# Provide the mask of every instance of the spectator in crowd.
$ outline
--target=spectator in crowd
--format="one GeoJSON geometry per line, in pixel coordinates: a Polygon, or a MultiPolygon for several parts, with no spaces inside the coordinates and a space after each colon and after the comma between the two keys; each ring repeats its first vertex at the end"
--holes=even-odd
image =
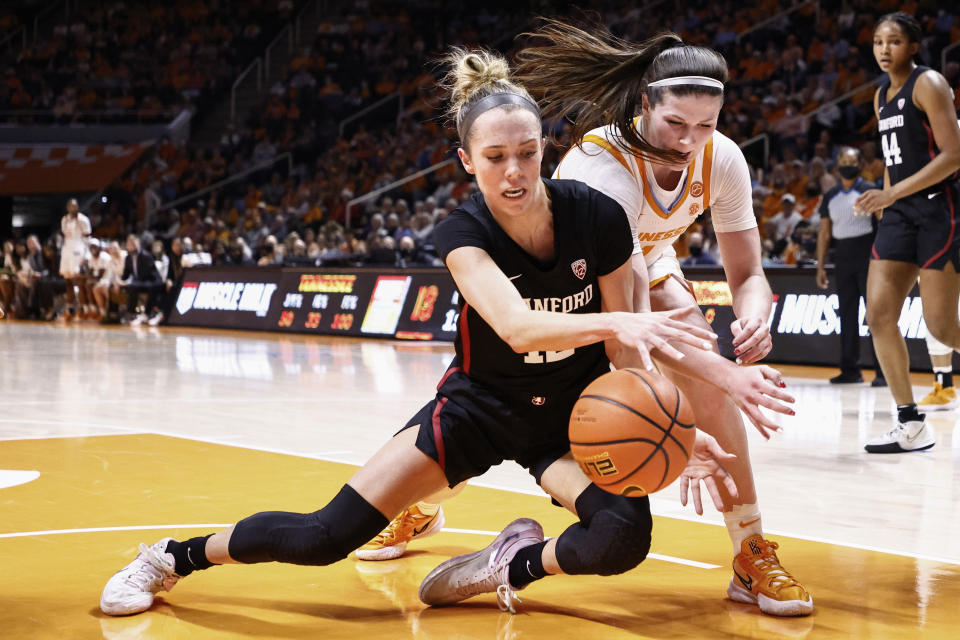
{"type": "Polygon", "coordinates": [[[126,315],[121,319],[134,327],[148,320],[148,314],[153,312],[156,306],[157,297],[163,287],[163,282],[157,270],[154,257],[141,249],[141,239],[132,233],[126,240],[127,254],[121,276],[127,296],[126,315]],[[141,293],[146,295],[146,301],[142,311],[136,313],[141,293]]]}
{"type": "Polygon", "coordinates": [[[683,259],[682,266],[717,266],[717,262],[710,253],[704,250],[704,238],[702,233],[698,232],[693,232],[687,235],[686,239],[687,248],[689,252],[689,256],[683,259]]]}
{"type": "MultiPolygon", "coordinates": [[[[860,363],[860,324],[859,313],[861,297],[866,298],[868,266],[876,228],[875,218],[854,215],[854,203],[859,195],[875,186],[861,177],[861,155],[857,149],[846,146],[839,155],[838,168],[841,178],[840,184],[829,191],[823,197],[819,211],[821,222],[816,247],[817,261],[816,281],[819,288],[826,290],[830,284],[826,269],[829,244],[833,243],[834,282],[838,297],[838,314],[840,318],[841,351],[840,356],[840,374],[830,379],[830,384],[858,383],[863,382],[860,363]]],[[[878,368],[872,386],[885,386],[882,372],[878,368]]],[[[871,359],[875,363],[871,339],[870,343],[871,359]]]]}
{"type": "Polygon", "coordinates": [[[275,241],[266,240],[263,245],[261,252],[261,256],[257,262],[257,266],[272,266],[276,264],[276,246],[275,241]]]}
{"type": "Polygon", "coordinates": [[[795,210],[796,198],[792,193],[785,193],[781,198],[781,211],[768,220],[766,224],[766,236],[774,240],[775,245],[779,245],[780,249],[778,253],[786,246],[787,240],[796,225],[803,220],[802,216],[795,210]]]}
{"type": "Polygon", "coordinates": [[[16,314],[16,276],[20,266],[20,261],[15,251],[15,246],[12,240],[5,240],[3,244],[3,254],[0,260],[0,318],[16,314]]]}

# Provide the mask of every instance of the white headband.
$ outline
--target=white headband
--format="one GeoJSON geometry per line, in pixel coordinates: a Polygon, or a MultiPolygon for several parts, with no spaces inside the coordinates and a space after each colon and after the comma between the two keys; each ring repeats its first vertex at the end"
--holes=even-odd
{"type": "Polygon", "coordinates": [[[712,87],[723,90],[725,85],[720,81],[713,78],[702,76],[679,76],[658,80],[650,83],[646,86],[649,87],[683,85],[698,85],[712,87]]]}

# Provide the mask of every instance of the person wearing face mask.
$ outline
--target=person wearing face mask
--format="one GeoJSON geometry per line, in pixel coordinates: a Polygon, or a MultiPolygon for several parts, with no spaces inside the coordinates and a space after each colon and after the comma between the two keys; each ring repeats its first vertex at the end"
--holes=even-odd
{"type": "MultiPolygon", "coordinates": [[[[830,379],[830,384],[863,383],[860,365],[860,329],[859,310],[861,297],[866,298],[866,285],[871,251],[877,226],[875,217],[858,216],[854,212],[854,202],[865,191],[876,188],[874,184],[862,178],[860,174],[862,159],[859,151],[852,147],[845,147],[839,152],[837,169],[841,182],[823,196],[819,212],[821,223],[817,241],[817,265],[816,280],[819,288],[826,290],[830,285],[826,268],[828,247],[834,243],[834,283],[837,291],[841,343],[840,374],[830,379]]],[[[886,386],[882,372],[878,367],[872,386],[886,386]]],[[[871,338],[870,359],[875,362],[871,338]]]]}

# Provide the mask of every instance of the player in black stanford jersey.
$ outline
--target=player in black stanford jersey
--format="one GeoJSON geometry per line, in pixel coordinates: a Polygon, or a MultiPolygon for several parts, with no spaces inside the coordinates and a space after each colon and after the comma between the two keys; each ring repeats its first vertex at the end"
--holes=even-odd
{"type": "Polygon", "coordinates": [[[886,165],[883,188],[867,191],[856,200],[855,209],[864,214],[882,212],[867,283],[867,317],[878,359],[897,405],[897,426],[867,443],[865,449],[871,453],[897,453],[930,449],[935,441],[933,432],[914,402],[906,344],[897,324],[903,302],[919,275],[924,320],[931,335],[954,350],[960,348],[960,325],[957,318],[957,300],[960,293],[960,185],[957,171],[960,167],[960,131],[953,106],[953,92],[944,77],[932,69],[918,65],[912,60],[920,46],[921,27],[913,17],[900,12],[881,16],[873,33],[873,55],[886,75],[874,99],[881,144],[886,165]]]}
{"type": "Polygon", "coordinates": [[[883,190],[868,190],[857,199],[854,209],[863,214],[882,213],[868,274],[867,318],[873,337],[875,351],[898,408],[896,427],[865,445],[870,453],[894,453],[930,449],[935,443],[934,433],[916,407],[909,377],[909,357],[898,325],[901,307],[918,276],[924,317],[928,331],[938,340],[953,349],[960,349],[960,326],[957,313],[960,290],[960,206],[960,133],[953,105],[953,92],[942,74],[914,62],[921,36],[920,26],[912,16],[899,12],[880,17],[874,32],[873,51],[880,68],[887,73],[875,96],[875,108],[886,167],[883,190]]]}
{"type": "MultiPolygon", "coordinates": [[[[584,386],[609,368],[608,351],[617,363],[652,367],[650,351],[667,358],[683,357],[669,342],[711,349],[713,333],[680,321],[688,310],[632,314],[631,244],[624,212],[614,200],[575,181],[541,181],[540,167],[544,145],[538,108],[526,91],[510,82],[505,61],[489,54],[460,52],[452,54],[455,106],[463,147],[458,153],[467,171],[475,175],[481,193],[449,216],[435,231],[435,238],[463,298],[454,361],[438,386],[437,395],[354,475],[326,507],[312,513],[260,512],[217,534],[180,541],[166,538],[150,547],[141,544],[139,557],[109,580],[101,596],[100,609],[111,616],[137,613],[150,607],[157,590],[170,588],[182,577],[215,564],[273,562],[323,566],[341,560],[384,528],[405,507],[509,459],[526,466],[546,491],[581,518],[558,537],[546,542],[539,524],[526,518],[512,522],[488,549],[441,565],[421,584],[420,599],[429,604],[448,604],[483,592],[496,592],[501,606],[513,610],[513,591],[550,573],[617,574],[637,566],[648,553],[652,523],[648,499],[616,496],[593,486],[570,455],[567,428],[571,408],[584,386]]],[[[717,481],[734,493],[737,488],[718,460],[730,458],[711,437],[699,433],[686,473],[697,482],[703,479],[718,502],[717,481]]]]}

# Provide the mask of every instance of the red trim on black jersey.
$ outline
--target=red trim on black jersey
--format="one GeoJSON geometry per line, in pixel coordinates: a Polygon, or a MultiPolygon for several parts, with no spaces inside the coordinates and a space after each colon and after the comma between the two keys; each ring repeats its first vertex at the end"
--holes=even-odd
{"type": "Polygon", "coordinates": [[[923,120],[919,120],[924,127],[927,133],[928,143],[928,149],[931,161],[936,157],[935,140],[931,129],[929,125],[923,120]]]}
{"type": "Polygon", "coordinates": [[[462,365],[464,373],[469,374],[471,362],[470,341],[470,337],[469,326],[467,318],[467,314],[469,306],[465,301],[461,310],[459,320],[459,326],[462,348],[462,365]]]}
{"type": "Polygon", "coordinates": [[[949,187],[943,189],[947,197],[950,215],[950,232],[943,248],[935,254],[920,267],[926,268],[946,252],[952,245],[956,227],[956,211],[952,196],[952,191],[949,187]]]}
{"type": "Polygon", "coordinates": [[[441,379],[437,386],[437,390],[440,391],[442,387],[450,376],[451,375],[456,372],[462,371],[461,367],[450,367],[445,373],[441,379]]]}
{"type": "Polygon", "coordinates": [[[875,244],[871,247],[872,258],[876,259],[880,259],[878,252],[877,252],[875,244]]]}
{"type": "MultiPolygon", "coordinates": [[[[440,398],[436,404],[432,414],[432,425],[434,440],[438,456],[437,461],[441,468],[445,470],[445,449],[440,421],[440,413],[448,400],[447,398],[440,398]]],[[[448,371],[449,374],[452,370],[448,371]]]]}

